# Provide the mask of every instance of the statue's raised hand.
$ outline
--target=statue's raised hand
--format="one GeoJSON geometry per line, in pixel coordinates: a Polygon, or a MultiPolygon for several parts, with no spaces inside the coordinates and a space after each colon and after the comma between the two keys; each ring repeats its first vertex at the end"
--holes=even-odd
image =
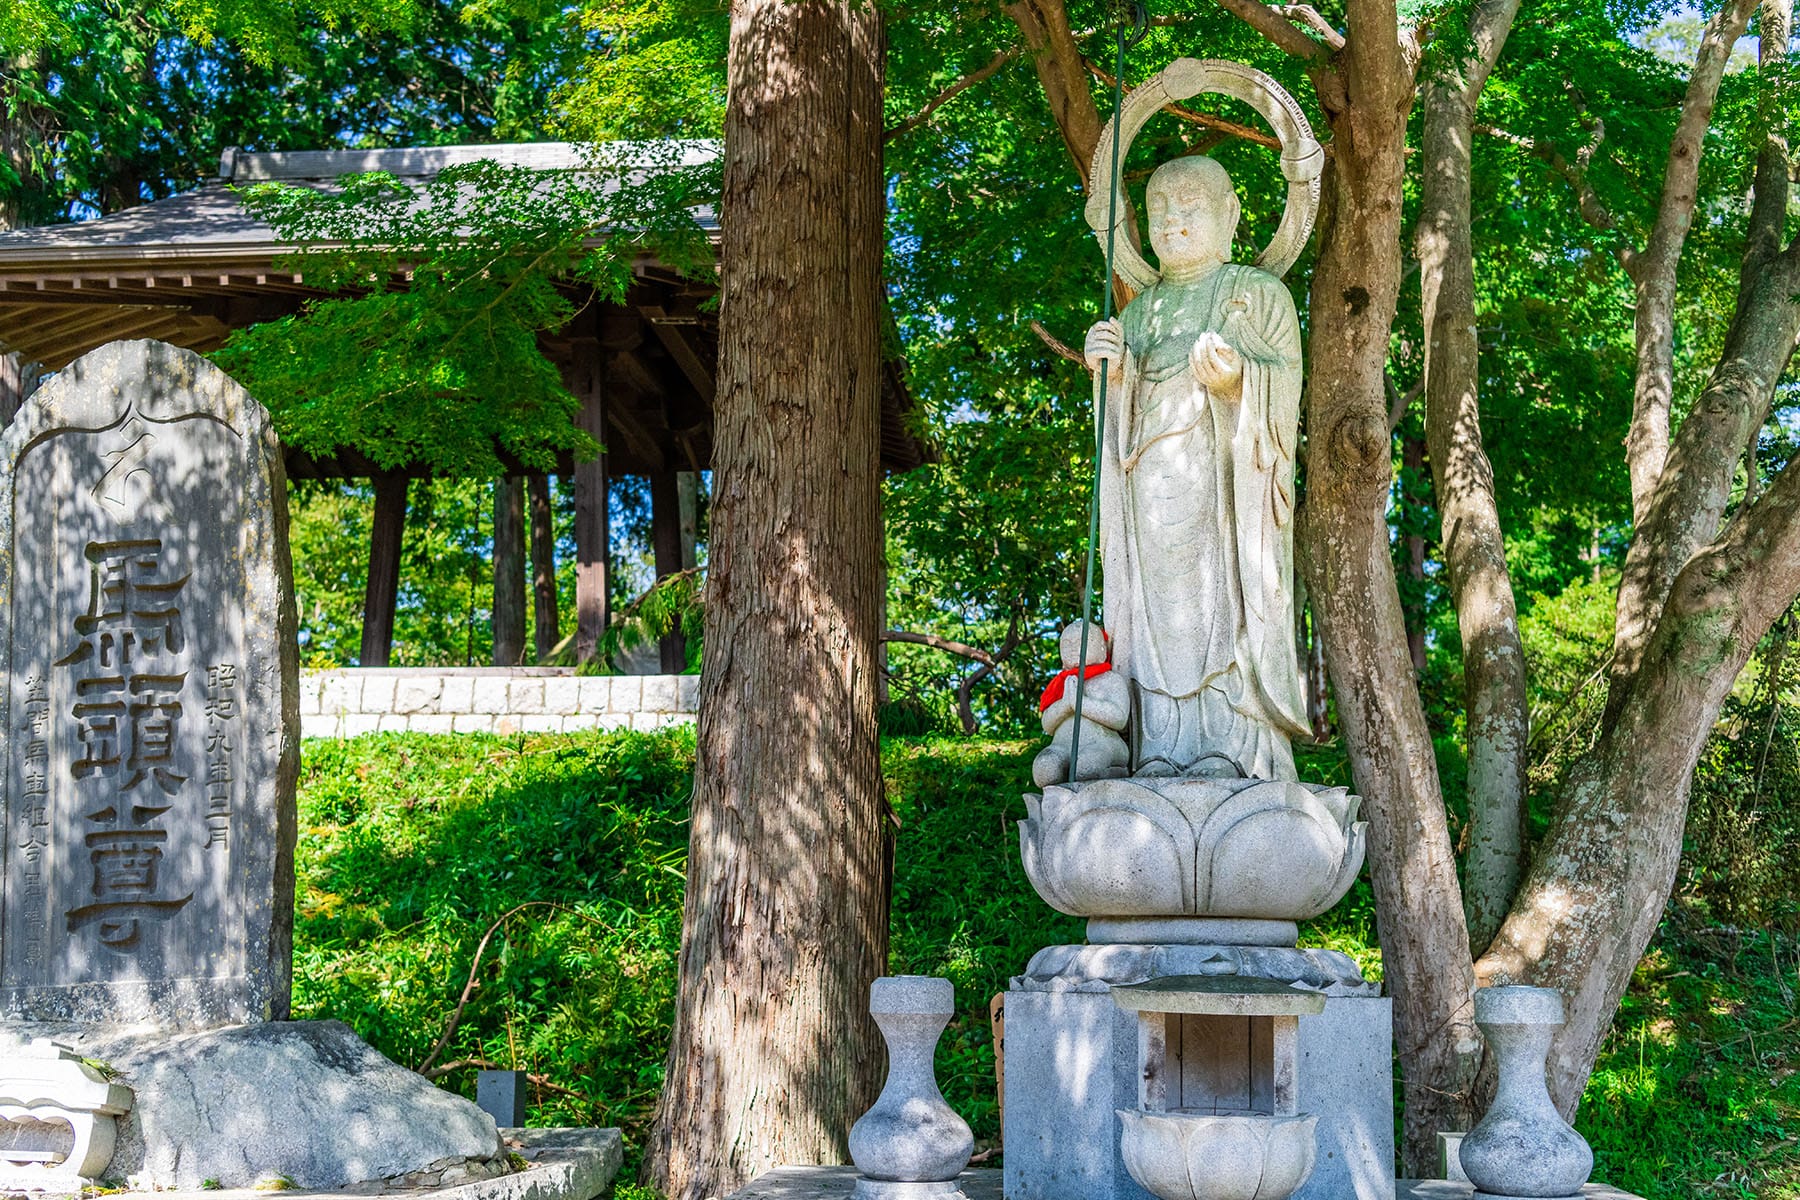
{"type": "Polygon", "coordinates": [[[1190,364],[1198,381],[1212,393],[1227,396],[1234,396],[1242,388],[1243,360],[1239,353],[1214,332],[1208,330],[1196,340],[1190,352],[1190,364]]]}
{"type": "Polygon", "coordinates": [[[1108,374],[1115,380],[1122,375],[1125,346],[1122,321],[1116,317],[1093,324],[1088,334],[1084,350],[1086,363],[1092,371],[1098,371],[1102,360],[1108,362],[1108,374]]]}

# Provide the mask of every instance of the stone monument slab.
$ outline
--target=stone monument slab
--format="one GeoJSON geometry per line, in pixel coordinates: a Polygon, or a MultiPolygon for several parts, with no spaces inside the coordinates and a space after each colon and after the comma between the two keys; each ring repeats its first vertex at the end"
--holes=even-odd
{"type": "Polygon", "coordinates": [[[197,1027],[285,1018],[290,996],[295,781],[298,763],[297,658],[282,458],[266,411],[229,377],[196,354],[155,341],[113,342],[73,362],[32,396],[0,439],[0,719],[6,758],[0,776],[0,1018],[197,1027]]]}

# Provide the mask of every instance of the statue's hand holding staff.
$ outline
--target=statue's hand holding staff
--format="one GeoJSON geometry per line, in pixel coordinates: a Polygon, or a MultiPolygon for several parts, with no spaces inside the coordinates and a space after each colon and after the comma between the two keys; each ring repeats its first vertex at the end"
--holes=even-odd
{"type": "Polygon", "coordinates": [[[1244,366],[1242,356],[1215,332],[1207,331],[1196,340],[1190,351],[1190,364],[1196,377],[1209,393],[1227,399],[1234,398],[1241,388],[1244,366]]]}
{"type": "Polygon", "coordinates": [[[1125,346],[1122,320],[1115,317],[1094,324],[1089,330],[1084,349],[1085,360],[1090,370],[1098,373],[1102,360],[1107,362],[1108,376],[1115,382],[1120,381],[1124,369],[1123,362],[1125,346]]]}

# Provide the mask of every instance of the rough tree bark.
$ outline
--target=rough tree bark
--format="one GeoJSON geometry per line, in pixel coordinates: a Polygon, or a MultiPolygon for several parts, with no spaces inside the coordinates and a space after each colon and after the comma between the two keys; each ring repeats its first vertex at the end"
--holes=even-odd
{"type": "Polygon", "coordinates": [[[876,1095],[883,1054],[866,1010],[869,984],[886,967],[890,845],[878,759],[876,712],[879,618],[879,315],[884,199],[881,153],[883,31],[879,8],[849,0],[735,0],[731,16],[722,219],[722,301],[706,634],[678,1000],[667,1074],[648,1148],[646,1179],[674,1200],[724,1195],[760,1171],[781,1163],[844,1162],[849,1124],[876,1095]]]}
{"type": "Polygon", "coordinates": [[[1441,524],[1441,548],[1461,637],[1468,764],[1469,841],[1464,864],[1464,898],[1471,948],[1478,954],[1496,934],[1520,879],[1523,853],[1523,804],[1527,766],[1528,704],[1525,662],[1495,494],[1493,472],[1483,446],[1479,410],[1479,359],[1474,288],[1471,190],[1473,117],[1479,97],[1509,34],[1520,0],[1479,0],[1470,15],[1470,58],[1434,65],[1424,80],[1421,201],[1414,237],[1420,268],[1425,347],[1426,434],[1441,524]]]}
{"type": "Polygon", "coordinates": [[[1647,502],[1626,564],[1675,561],[1675,576],[1661,591],[1664,599],[1632,671],[1613,677],[1601,742],[1574,771],[1510,915],[1477,970],[1484,982],[1545,983],[1563,988],[1571,1017],[1552,1045],[1551,1092],[1565,1112],[1573,1111],[1631,971],[1654,932],[1674,882],[1693,770],[1731,686],[1757,642],[1800,593],[1800,473],[1790,464],[1756,500],[1745,503],[1720,533],[1732,482],[1751,437],[1767,418],[1774,388],[1800,340],[1800,235],[1782,247],[1790,192],[1790,157],[1779,129],[1779,69],[1791,26],[1792,0],[1763,0],[1761,66],[1770,76],[1762,98],[1770,129],[1761,148],[1737,305],[1720,360],[1696,406],[1680,426],[1647,502]]]}
{"type": "Polygon", "coordinates": [[[522,476],[506,475],[494,481],[493,550],[492,657],[494,666],[516,666],[522,663],[525,650],[526,604],[526,550],[524,489],[522,476]]]}

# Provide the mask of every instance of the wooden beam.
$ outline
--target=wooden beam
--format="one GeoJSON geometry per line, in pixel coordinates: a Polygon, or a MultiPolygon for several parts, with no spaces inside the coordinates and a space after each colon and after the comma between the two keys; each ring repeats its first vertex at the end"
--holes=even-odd
{"type": "Polygon", "coordinates": [[[525,591],[526,559],[523,478],[517,475],[506,475],[495,480],[493,523],[493,594],[492,617],[493,662],[494,666],[518,666],[524,661],[526,608],[525,591]]]}
{"type": "Polygon", "coordinates": [[[373,479],[375,493],[359,662],[361,667],[387,667],[390,662],[407,504],[408,482],[404,477],[383,476],[373,479]]]}
{"type": "Polygon", "coordinates": [[[121,316],[112,324],[91,324],[79,337],[67,338],[58,333],[54,337],[43,335],[31,341],[12,345],[8,338],[9,347],[26,353],[52,371],[60,370],[85,353],[115,340],[142,338],[166,340],[181,330],[181,314],[168,309],[161,312],[135,316],[121,316]]]}
{"type": "Polygon", "coordinates": [[[599,456],[573,465],[577,559],[576,580],[577,631],[576,648],[579,663],[593,660],[601,638],[610,623],[609,586],[609,551],[610,537],[607,458],[605,448],[607,422],[600,346],[596,338],[573,338],[572,389],[582,402],[578,425],[603,445],[599,456]]]}
{"type": "Polygon", "coordinates": [[[641,310],[652,330],[708,409],[712,407],[716,388],[714,367],[706,362],[692,339],[692,331],[697,322],[694,318],[684,319],[673,318],[659,306],[643,306],[641,310]]]}

